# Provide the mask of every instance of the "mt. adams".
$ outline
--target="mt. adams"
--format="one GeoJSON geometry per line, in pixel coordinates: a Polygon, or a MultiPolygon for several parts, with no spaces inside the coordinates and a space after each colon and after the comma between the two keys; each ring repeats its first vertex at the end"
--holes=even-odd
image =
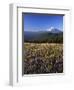
{"type": "Polygon", "coordinates": [[[63,31],[60,30],[55,28],[51,28],[46,30],[42,30],[38,31],[40,30],[36,31],[38,30],[32,31],[24,31],[24,41],[42,41],[51,39],[55,39],[55,37],[59,38],[63,36],[63,31]]]}
{"type": "Polygon", "coordinates": [[[56,34],[62,33],[62,31],[56,28],[52,27],[48,29],[47,28],[47,32],[53,33],[56,34]]]}

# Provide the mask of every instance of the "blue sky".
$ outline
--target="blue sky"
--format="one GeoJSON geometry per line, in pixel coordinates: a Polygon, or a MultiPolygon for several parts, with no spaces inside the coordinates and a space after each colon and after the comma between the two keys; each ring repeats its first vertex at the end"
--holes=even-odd
{"type": "Polygon", "coordinates": [[[63,31],[63,15],[54,15],[48,14],[50,15],[46,14],[37,14],[30,13],[26,14],[23,14],[23,17],[24,21],[23,19],[24,23],[24,31],[47,31],[51,29],[52,28],[56,28],[63,31]]]}

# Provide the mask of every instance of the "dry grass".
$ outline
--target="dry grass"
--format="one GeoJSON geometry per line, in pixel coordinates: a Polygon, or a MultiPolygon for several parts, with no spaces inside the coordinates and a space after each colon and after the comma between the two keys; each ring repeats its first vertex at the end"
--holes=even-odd
{"type": "Polygon", "coordinates": [[[24,73],[27,74],[42,73],[54,73],[58,72],[59,73],[63,72],[63,45],[62,44],[50,43],[24,43],[24,73]]]}

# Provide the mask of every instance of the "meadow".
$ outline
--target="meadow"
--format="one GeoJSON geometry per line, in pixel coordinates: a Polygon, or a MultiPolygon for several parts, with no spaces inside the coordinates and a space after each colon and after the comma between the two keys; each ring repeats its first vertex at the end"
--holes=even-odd
{"type": "Polygon", "coordinates": [[[38,74],[53,73],[62,73],[63,71],[63,44],[59,43],[61,44],[55,43],[33,43],[25,42],[24,45],[24,74],[38,74]]]}

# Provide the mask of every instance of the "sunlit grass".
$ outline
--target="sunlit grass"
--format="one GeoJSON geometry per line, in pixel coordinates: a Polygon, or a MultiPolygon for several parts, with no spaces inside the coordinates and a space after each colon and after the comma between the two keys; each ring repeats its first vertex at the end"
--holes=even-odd
{"type": "MultiPolygon", "coordinates": [[[[43,66],[44,64],[45,66],[44,67],[45,67],[47,71],[46,72],[50,72],[53,73],[54,71],[54,70],[51,69],[55,68],[54,65],[58,62],[62,62],[63,65],[63,62],[63,44],[49,43],[24,43],[24,58],[25,66],[26,68],[24,72],[29,73],[38,73],[34,71],[33,72],[34,67],[36,67],[38,66],[34,63],[38,62],[40,65],[43,65],[41,66],[38,68],[43,68],[43,66]],[[33,60],[34,62],[32,65],[33,60]],[[43,62],[42,63],[42,64],[39,63],[43,62]],[[25,65],[28,64],[28,66],[25,65]],[[39,62],[37,61],[40,60],[39,62]],[[29,68],[29,72],[28,70],[29,68]]],[[[58,69],[60,70],[61,67],[61,70],[62,71],[55,71],[56,72],[63,72],[63,67],[64,66],[60,67],[60,66],[56,68],[60,68],[58,69]]],[[[45,71],[46,70],[40,72],[39,70],[39,73],[41,73],[45,72],[45,71]]],[[[44,69],[39,69],[42,70],[44,69]]]]}

